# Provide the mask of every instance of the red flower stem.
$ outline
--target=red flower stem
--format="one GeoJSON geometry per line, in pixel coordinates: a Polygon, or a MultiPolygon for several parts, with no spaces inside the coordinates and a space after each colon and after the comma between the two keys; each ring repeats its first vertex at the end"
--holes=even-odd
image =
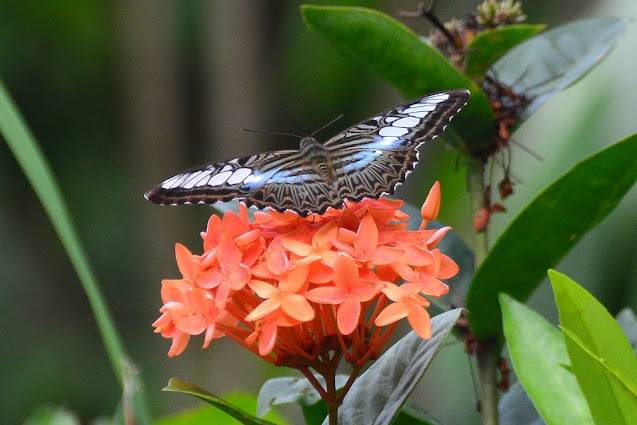
{"type": "Polygon", "coordinates": [[[340,404],[338,405],[342,404],[344,398],[360,373],[361,369],[361,366],[357,366],[352,369],[352,370],[348,379],[348,380],[345,385],[340,391],[338,396],[337,401],[340,404]]]}
{"type": "Polygon", "coordinates": [[[327,399],[328,395],[326,391],[321,384],[316,378],[309,368],[305,366],[297,368],[306,378],[317,391],[320,395],[321,399],[325,401],[327,399]]]}

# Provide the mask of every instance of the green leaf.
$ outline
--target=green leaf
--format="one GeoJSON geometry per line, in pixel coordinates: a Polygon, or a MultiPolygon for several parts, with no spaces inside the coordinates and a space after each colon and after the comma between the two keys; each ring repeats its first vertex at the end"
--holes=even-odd
{"type": "Polygon", "coordinates": [[[171,378],[167,387],[166,386],[162,391],[180,392],[194,396],[204,401],[231,416],[241,423],[251,425],[272,425],[273,423],[249,414],[240,408],[221,399],[201,388],[191,383],[175,378],[171,378]]]}
{"type": "Polygon", "coordinates": [[[566,346],[571,362],[573,372],[589,404],[591,412],[597,423],[630,424],[637,424],[637,360],[628,340],[617,323],[604,307],[590,294],[566,276],[551,270],[549,274],[559,312],[560,325],[564,333],[566,346]]]}
{"type": "Polygon", "coordinates": [[[513,367],[519,380],[538,411],[547,424],[594,424],[584,396],[578,386],[575,376],[563,366],[570,363],[561,333],[537,313],[503,293],[500,297],[504,331],[513,367]]]}
{"type": "Polygon", "coordinates": [[[509,86],[517,93],[522,93],[532,98],[531,103],[523,110],[523,118],[527,117],[553,96],[576,82],[594,68],[609,52],[629,22],[629,18],[602,17],[570,22],[548,30],[517,45],[495,63],[492,68],[494,75],[498,81],[509,86]]]}
{"type": "Polygon", "coordinates": [[[151,423],[141,384],[136,386],[137,374],[130,371],[138,368],[132,367],[118,333],[78,235],[60,189],[45,157],[3,83],[0,80],[0,133],[4,139],[30,183],[52,224],[77,274],[89,301],[113,370],[121,385],[127,389],[125,396],[130,397],[129,404],[132,408],[137,423],[141,425],[151,423]]]}
{"type": "Polygon", "coordinates": [[[363,374],[356,380],[345,397],[343,403],[339,409],[338,423],[342,425],[374,423],[376,425],[391,424],[412,391],[432,361],[443,346],[460,315],[462,309],[455,309],[436,316],[432,318],[432,336],[430,340],[424,340],[413,331],[408,334],[395,344],[383,355],[363,374]]]}
{"type": "MultiPolygon", "coordinates": [[[[305,377],[278,377],[270,379],[263,384],[259,392],[257,407],[257,416],[262,417],[269,411],[272,406],[294,403],[304,406],[311,406],[321,400],[320,396],[318,392],[305,377]]],[[[338,374],[336,377],[336,388],[339,389],[345,385],[349,377],[348,375],[338,374]]],[[[324,389],[326,385],[325,380],[321,375],[314,376],[321,384],[324,389]]]]}
{"type": "Polygon", "coordinates": [[[546,25],[540,24],[516,24],[487,30],[477,35],[466,45],[466,60],[464,70],[464,74],[471,79],[478,82],[482,81],[489,67],[499,58],[519,43],[536,34],[544,29],[546,25]]]}
{"type": "MultiPolygon", "coordinates": [[[[199,407],[187,409],[176,414],[161,418],[160,420],[156,421],[154,425],[198,425],[203,424],[226,425],[233,425],[241,423],[224,412],[213,406],[204,405],[199,407]]],[[[256,397],[252,394],[239,393],[241,394],[230,394],[224,399],[245,411],[255,408],[256,402],[256,397]]],[[[281,416],[272,411],[267,416],[268,419],[280,424],[287,423],[281,416]]]]}
{"type": "Polygon", "coordinates": [[[49,406],[39,407],[26,418],[22,425],[80,425],[81,423],[77,415],[63,407],[49,406]]]}
{"type": "Polygon", "coordinates": [[[471,329],[478,338],[498,337],[501,333],[501,316],[493,313],[499,310],[497,294],[504,291],[517,300],[524,301],[535,289],[544,277],[547,269],[554,266],[577,242],[587,232],[611,212],[637,179],[637,135],[633,135],[604,149],[580,162],[541,193],[520,213],[498,239],[475,274],[467,296],[467,306],[471,329]]]}
{"type": "Polygon", "coordinates": [[[464,88],[471,90],[471,100],[454,121],[453,127],[468,144],[478,143],[491,138],[493,134],[494,122],[492,110],[483,92],[470,80],[453,67],[442,55],[404,25],[387,15],[374,10],[357,7],[339,7],[303,5],[301,9],[304,20],[308,28],[323,35],[346,54],[366,66],[373,72],[386,80],[408,99],[447,89],[464,88]]]}

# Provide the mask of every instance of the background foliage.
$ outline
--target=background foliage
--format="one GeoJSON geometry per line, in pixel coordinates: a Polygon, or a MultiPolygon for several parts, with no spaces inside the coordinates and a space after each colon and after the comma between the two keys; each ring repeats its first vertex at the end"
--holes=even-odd
{"type": "MultiPolygon", "coordinates": [[[[0,20],[0,75],[31,126],[59,180],[131,356],[141,368],[156,416],[175,411],[182,403],[195,401],[159,392],[170,376],[197,377],[197,382],[218,394],[236,390],[257,390],[265,379],[285,371],[273,370],[225,340],[205,352],[192,347],[177,359],[167,359],[168,342],[153,334],[150,325],[158,315],[160,279],[177,275],[172,253],[176,240],[195,248],[209,212],[206,208],[161,208],[142,200],[143,191],[171,173],[197,163],[270,149],[295,147],[297,140],[239,132],[240,126],[308,134],[342,112],[346,118],[322,134],[322,138],[401,100],[389,86],[335,51],[325,40],[305,29],[296,2],[121,1],[47,2],[32,0],[5,5],[0,20]]],[[[44,403],[64,404],[87,420],[112,411],[120,396],[84,295],[69,262],[39,204],[5,144],[0,144],[0,194],[5,201],[0,208],[1,262],[0,331],[5,341],[0,345],[1,423],[19,423],[37,406],[44,403]]],[[[630,26],[614,51],[591,75],[541,108],[513,137],[546,158],[541,163],[514,147],[513,172],[523,180],[506,204],[509,211],[492,219],[492,241],[528,200],[577,161],[604,146],[635,132],[633,111],[636,28],[630,26]]],[[[624,305],[637,306],[636,228],[637,193],[633,190],[616,210],[576,246],[557,268],[586,287],[615,314],[624,305]]],[[[446,423],[477,423],[466,359],[459,344],[444,352],[420,385],[414,400],[446,423]]],[[[469,211],[462,173],[454,172],[455,156],[436,143],[421,150],[425,160],[402,195],[422,202],[422,189],[436,179],[443,181],[443,207],[440,218],[469,240],[469,211]]],[[[530,21],[553,25],[582,17],[637,15],[637,6],[628,0],[595,3],[536,1],[523,4],[530,21]]],[[[545,284],[531,299],[531,306],[557,321],[550,292],[545,284]]],[[[396,10],[415,10],[416,1],[370,1],[358,3],[395,15],[396,10]]],[[[475,2],[442,2],[437,9],[442,19],[463,15],[475,2]]],[[[430,29],[425,22],[407,22],[422,35],[430,29]]]]}

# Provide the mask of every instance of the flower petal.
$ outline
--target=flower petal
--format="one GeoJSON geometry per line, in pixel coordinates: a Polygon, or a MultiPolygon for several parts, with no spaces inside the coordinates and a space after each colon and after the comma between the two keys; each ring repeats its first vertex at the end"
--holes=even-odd
{"type": "Polygon", "coordinates": [[[431,321],[430,317],[428,313],[425,309],[421,307],[416,304],[412,304],[409,309],[408,320],[413,330],[422,338],[427,340],[431,338],[431,321]]]}
{"type": "Polygon", "coordinates": [[[337,326],[342,335],[350,335],[356,328],[360,318],[361,307],[359,302],[352,296],[348,296],[339,306],[337,312],[337,326]]]}

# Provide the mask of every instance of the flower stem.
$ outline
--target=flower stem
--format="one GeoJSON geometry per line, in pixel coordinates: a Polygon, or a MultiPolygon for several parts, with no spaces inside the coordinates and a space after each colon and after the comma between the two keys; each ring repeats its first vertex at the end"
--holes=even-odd
{"type": "MultiPolygon", "coordinates": [[[[499,344],[495,341],[478,341],[478,348],[475,353],[480,392],[480,411],[483,425],[497,425],[498,421],[497,400],[497,359],[499,355],[499,344]]],[[[484,162],[478,159],[472,159],[468,166],[467,175],[467,183],[470,197],[471,214],[476,214],[480,209],[485,208],[484,162]]],[[[479,231],[473,231],[473,245],[476,270],[481,265],[488,253],[487,230],[479,231]]]]}

